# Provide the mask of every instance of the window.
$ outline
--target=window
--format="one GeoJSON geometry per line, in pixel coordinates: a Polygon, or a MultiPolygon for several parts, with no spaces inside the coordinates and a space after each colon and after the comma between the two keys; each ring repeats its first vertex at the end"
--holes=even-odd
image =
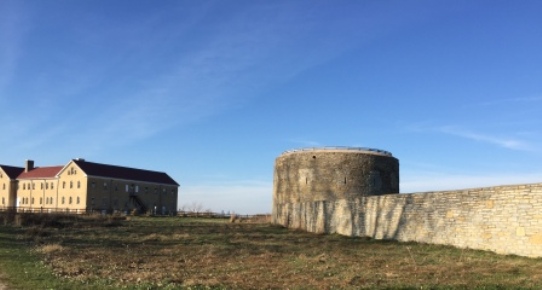
{"type": "Polygon", "coordinates": [[[5,203],[5,199],[6,198],[2,197],[2,202],[3,206],[5,203]]]}
{"type": "Polygon", "coordinates": [[[81,181],[77,181],[77,188],[80,188],[81,183],[79,182],[81,181]]]}
{"type": "Polygon", "coordinates": [[[63,190],[65,188],[66,184],[65,180],[64,182],[63,180],[62,186],[63,190]]]}
{"type": "Polygon", "coordinates": [[[39,201],[40,205],[43,204],[43,200],[40,196],[40,203],[39,201]]]}
{"type": "Polygon", "coordinates": [[[62,201],[61,204],[64,204],[65,202],[65,197],[62,197],[62,201]]]}
{"type": "Polygon", "coordinates": [[[72,198],[70,195],[69,200],[69,204],[72,204],[72,198]]]}
{"type": "Polygon", "coordinates": [[[50,204],[51,204],[55,203],[52,201],[54,200],[51,196],[50,200],[50,204]]]}
{"type": "Polygon", "coordinates": [[[80,205],[80,197],[77,197],[76,201],[78,205],[79,203],[80,205]]]}
{"type": "Polygon", "coordinates": [[[91,184],[91,187],[94,188],[95,188],[95,184],[94,180],[91,184]]]}
{"type": "Polygon", "coordinates": [[[43,183],[40,183],[40,189],[43,189],[43,183]]]}
{"type": "Polygon", "coordinates": [[[107,182],[104,182],[103,187],[105,189],[107,189],[108,185],[107,187],[107,182]]]}
{"type": "Polygon", "coordinates": [[[138,193],[139,191],[139,187],[137,184],[135,187],[135,192],[138,193]]]}
{"type": "Polygon", "coordinates": [[[7,189],[6,188],[6,184],[4,182],[3,186],[3,190],[7,189]]]}
{"type": "Polygon", "coordinates": [[[70,189],[73,188],[73,181],[70,181],[70,189]]]}
{"type": "Polygon", "coordinates": [[[34,191],[35,187],[35,183],[32,183],[32,188],[34,191]]]}
{"type": "Polygon", "coordinates": [[[31,204],[34,204],[34,197],[32,197],[31,200],[31,204]]]}
{"type": "Polygon", "coordinates": [[[49,189],[49,185],[46,181],[45,186],[46,187],[44,188],[49,189]]]}
{"type": "Polygon", "coordinates": [[[51,189],[54,189],[54,184],[55,183],[51,182],[51,189]]]}
{"type": "Polygon", "coordinates": [[[129,192],[129,186],[127,183],[125,186],[125,191],[128,192],[129,192]]]}
{"type": "Polygon", "coordinates": [[[23,182],[23,190],[26,190],[26,186],[23,182]]]}

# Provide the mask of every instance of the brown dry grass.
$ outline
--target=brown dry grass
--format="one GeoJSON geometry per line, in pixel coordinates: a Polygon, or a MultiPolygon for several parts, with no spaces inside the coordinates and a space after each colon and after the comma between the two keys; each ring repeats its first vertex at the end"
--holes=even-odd
{"type": "Polygon", "coordinates": [[[54,254],[61,254],[58,252],[62,252],[64,249],[64,247],[58,244],[45,244],[47,245],[42,245],[37,247],[37,251],[43,254],[49,255],[54,254]]]}
{"type": "Polygon", "coordinates": [[[318,235],[285,229],[266,223],[231,223],[227,220],[206,220],[171,218],[152,218],[136,217],[116,227],[91,226],[81,227],[41,228],[41,235],[28,231],[44,261],[59,277],[90,282],[105,279],[120,287],[142,284],[158,287],[220,287],[232,289],[316,289],[403,288],[462,289],[466,288],[501,289],[515,287],[536,289],[537,285],[542,285],[542,260],[496,255],[488,252],[464,250],[448,247],[343,237],[334,235],[318,235]]]}

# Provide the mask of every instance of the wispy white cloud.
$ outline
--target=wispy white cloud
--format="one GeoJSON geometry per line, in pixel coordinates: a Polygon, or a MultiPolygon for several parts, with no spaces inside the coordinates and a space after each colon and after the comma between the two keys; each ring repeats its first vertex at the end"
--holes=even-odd
{"type": "Polygon", "coordinates": [[[505,148],[513,150],[528,151],[533,151],[533,146],[529,142],[517,138],[507,137],[502,137],[489,135],[476,132],[456,127],[450,126],[445,126],[437,128],[439,132],[456,136],[476,141],[484,142],[496,145],[505,148]]]}
{"type": "Polygon", "coordinates": [[[519,151],[534,151],[536,148],[533,143],[523,138],[527,137],[537,136],[531,131],[526,131],[528,132],[520,131],[514,132],[513,134],[501,133],[497,135],[483,133],[457,126],[448,125],[444,126],[436,126],[429,122],[421,122],[417,123],[413,123],[406,126],[406,129],[411,132],[422,133],[439,133],[458,137],[470,140],[487,143],[493,145],[503,148],[519,151]]]}
{"type": "MultiPolygon", "coordinates": [[[[182,126],[242,104],[266,88],[287,81],[303,71],[322,63],[344,52],[349,47],[338,47],[310,35],[316,27],[307,19],[300,21],[298,11],[288,9],[279,5],[266,5],[266,8],[253,7],[234,17],[229,18],[208,28],[208,35],[202,40],[198,40],[196,48],[187,48],[181,53],[173,54],[167,65],[155,66],[156,59],[141,66],[155,68],[156,72],[143,81],[134,75],[138,88],[125,90],[122,96],[111,97],[101,110],[94,113],[83,127],[87,128],[74,140],[85,139],[84,144],[94,144],[92,147],[111,146],[110,140],[115,139],[115,144],[124,144],[149,137],[171,127],[182,126]],[[265,21],[259,18],[260,9],[276,9],[281,21],[265,21]],[[310,39],[314,47],[319,47],[317,55],[298,48],[311,45],[302,43],[300,39],[310,39]],[[292,51],[284,51],[289,47],[292,51]]],[[[136,53],[143,60],[154,44],[149,47],[139,47],[136,53]]],[[[148,25],[155,26],[160,23],[147,22],[139,25],[148,25]]],[[[308,146],[317,146],[317,142],[307,142],[308,146]]],[[[128,79],[131,72],[127,71],[123,79],[128,79]]],[[[141,27],[136,30],[146,31],[151,29],[141,27]]],[[[190,25],[197,26],[197,21],[190,25]]]]}
{"type": "MultiPolygon", "coordinates": [[[[170,7],[155,10],[140,21],[116,21],[99,16],[99,22],[91,15],[97,11],[85,11],[84,17],[73,16],[68,20],[77,20],[71,29],[45,30],[67,40],[61,49],[53,49],[56,44],[50,43],[50,52],[58,63],[33,73],[34,78],[25,80],[22,76],[18,83],[28,83],[31,105],[37,100],[46,100],[51,106],[46,110],[35,108],[25,114],[39,115],[40,119],[31,124],[17,128],[19,136],[35,136],[34,127],[39,126],[41,136],[58,136],[65,141],[62,146],[84,150],[99,150],[147,139],[170,128],[182,126],[217,114],[232,107],[243,105],[247,100],[278,84],[284,83],[305,71],[327,62],[356,47],[413,21],[398,10],[390,12],[384,5],[369,5],[365,11],[365,29],[358,29],[359,17],[354,14],[339,18],[322,7],[291,2],[271,2],[264,5],[243,5],[221,16],[219,22],[215,18],[218,9],[209,4],[198,6],[196,11],[183,12],[185,17],[179,17],[180,10],[190,10],[179,4],[178,11],[170,12],[170,7]],[[381,13],[390,13],[398,17],[381,17],[381,13]]],[[[12,76],[17,57],[19,33],[14,28],[19,25],[15,19],[6,20],[1,29],[10,32],[1,36],[2,44],[10,43],[0,56],[7,64],[2,71],[5,78],[12,76]]],[[[4,118],[11,119],[22,114],[19,108],[4,118]]],[[[319,146],[318,142],[299,142],[305,146],[319,146]]],[[[59,19],[58,28],[63,24],[59,19]]]]}

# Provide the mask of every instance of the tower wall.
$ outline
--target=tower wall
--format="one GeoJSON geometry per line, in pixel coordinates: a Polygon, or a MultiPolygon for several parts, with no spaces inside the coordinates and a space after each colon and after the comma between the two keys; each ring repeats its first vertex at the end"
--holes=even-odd
{"type": "MultiPolygon", "coordinates": [[[[358,198],[364,196],[370,196],[397,193],[399,192],[399,161],[388,152],[380,150],[363,148],[351,148],[323,147],[288,151],[279,156],[275,161],[273,203],[273,216],[276,223],[284,224],[288,223],[278,214],[282,208],[292,204],[321,201],[327,201],[332,202],[338,200],[358,198]]],[[[299,216],[306,213],[298,212],[299,216]]]]}

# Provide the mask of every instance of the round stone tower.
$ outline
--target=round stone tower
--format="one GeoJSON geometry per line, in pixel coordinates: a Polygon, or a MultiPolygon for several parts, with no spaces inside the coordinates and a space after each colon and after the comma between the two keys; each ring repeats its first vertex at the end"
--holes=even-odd
{"type": "Polygon", "coordinates": [[[394,158],[390,152],[376,149],[353,147],[319,147],[317,148],[308,148],[286,151],[275,160],[273,199],[273,218],[275,222],[285,224],[280,221],[282,209],[287,207],[292,209],[292,205],[323,201],[347,200],[366,196],[399,193],[399,164],[398,159],[394,158]]]}

